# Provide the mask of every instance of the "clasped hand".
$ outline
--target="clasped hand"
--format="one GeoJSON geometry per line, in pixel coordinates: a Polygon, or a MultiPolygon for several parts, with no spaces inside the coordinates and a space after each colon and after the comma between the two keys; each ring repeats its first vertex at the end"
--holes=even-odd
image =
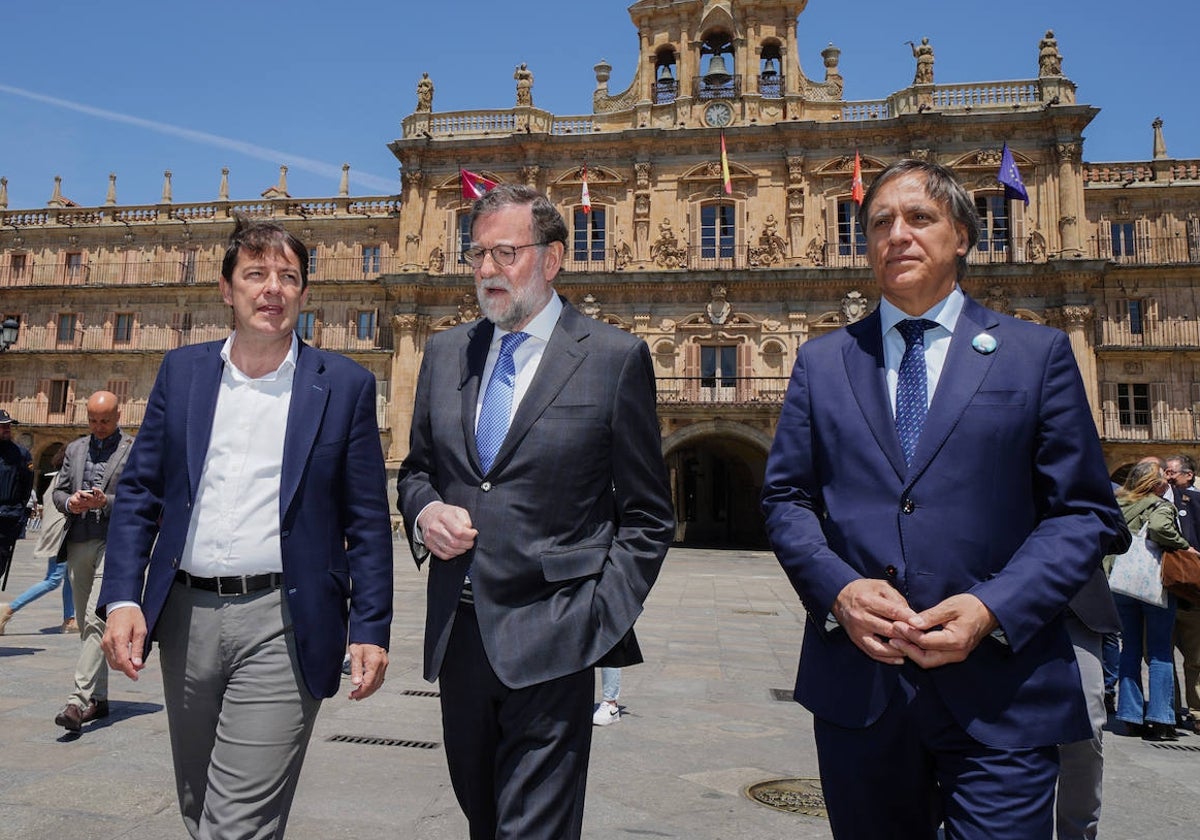
{"type": "Polygon", "coordinates": [[[873,659],[886,664],[899,665],[907,658],[925,669],[964,660],[984,638],[999,626],[996,618],[978,597],[968,593],[955,595],[920,613],[915,612],[901,593],[885,582],[877,579],[863,578],[848,583],[839,594],[832,608],[834,617],[856,646],[873,659]]]}

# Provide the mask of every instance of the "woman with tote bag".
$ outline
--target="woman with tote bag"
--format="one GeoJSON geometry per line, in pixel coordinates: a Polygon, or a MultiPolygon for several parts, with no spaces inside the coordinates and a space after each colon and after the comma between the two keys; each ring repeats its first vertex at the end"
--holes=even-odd
{"type": "MultiPolygon", "coordinates": [[[[1176,740],[1172,652],[1172,635],[1176,605],[1174,596],[1167,592],[1164,606],[1158,606],[1122,593],[1114,592],[1114,599],[1123,625],[1118,688],[1117,719],[1124,722],[1128,733],[1156,741],[1176,740]],[[1149,663],[1148,695],[1143,693],[1142,675],[1143,648],[1149,663]]],[[[1136,536],[1145,525],[1145,538],[1165,550],[1187,548],[1188,544],[1177,529],[1175,506],[1162,497],[1168,486],[1160,465],[1153,460],[1136,464],[1116,496],[1130,531],[1136,536]]],[[[1105,558],[1105,568],[1111,572],[1113,558],[1105,558]]]]}

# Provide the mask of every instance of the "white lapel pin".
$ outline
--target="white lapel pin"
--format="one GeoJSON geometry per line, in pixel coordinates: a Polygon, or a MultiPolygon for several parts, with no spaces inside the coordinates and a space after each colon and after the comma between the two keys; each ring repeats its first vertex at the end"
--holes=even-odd
{"type": "Polygon", "coordinates": [[[971,343],[974,350],[982,354],[987,355],[992,353],[998,348],[998,341],[991,335],[985,332],[977,335],[973,338],[971,343]]]}

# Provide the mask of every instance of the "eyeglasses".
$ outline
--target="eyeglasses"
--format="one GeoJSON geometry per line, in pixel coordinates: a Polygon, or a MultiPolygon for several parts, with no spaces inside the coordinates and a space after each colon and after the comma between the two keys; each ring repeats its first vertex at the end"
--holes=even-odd
{"type": "Polygon", "coordinates": [[[494,263],[499,266],[506,267],[514,264],[519,250],[530,247],[542,247],[547,243],[540,242],[517,246],[503,244],[488,248],[480,246],[472,246],[463,252],[464,259],[474,268],[479,268],[483,263],[485,256],[490,254],[494,263]]]}
{"type": "Polygon", "coordinates": [[[1171,477],[1177,475],[1187,474],[1191,474],[1193,472],[1190,470],[1180,470],[1164,469],[1163,474],[1167,477],[1171,477]]]}

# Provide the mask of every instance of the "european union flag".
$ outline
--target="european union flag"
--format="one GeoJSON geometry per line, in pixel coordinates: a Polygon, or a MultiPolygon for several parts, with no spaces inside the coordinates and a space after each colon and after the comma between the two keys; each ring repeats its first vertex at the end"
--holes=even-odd
{"type": "Polygon", "coordinates": [[[1003,146],[1002,158],[997,179],[1005,188],[1005,198],[1012,200],[1019,198],[1023,200],[1026,206],[1030,204],[1028,194],[1012,155],[1005,142],[1003,146]]]}

